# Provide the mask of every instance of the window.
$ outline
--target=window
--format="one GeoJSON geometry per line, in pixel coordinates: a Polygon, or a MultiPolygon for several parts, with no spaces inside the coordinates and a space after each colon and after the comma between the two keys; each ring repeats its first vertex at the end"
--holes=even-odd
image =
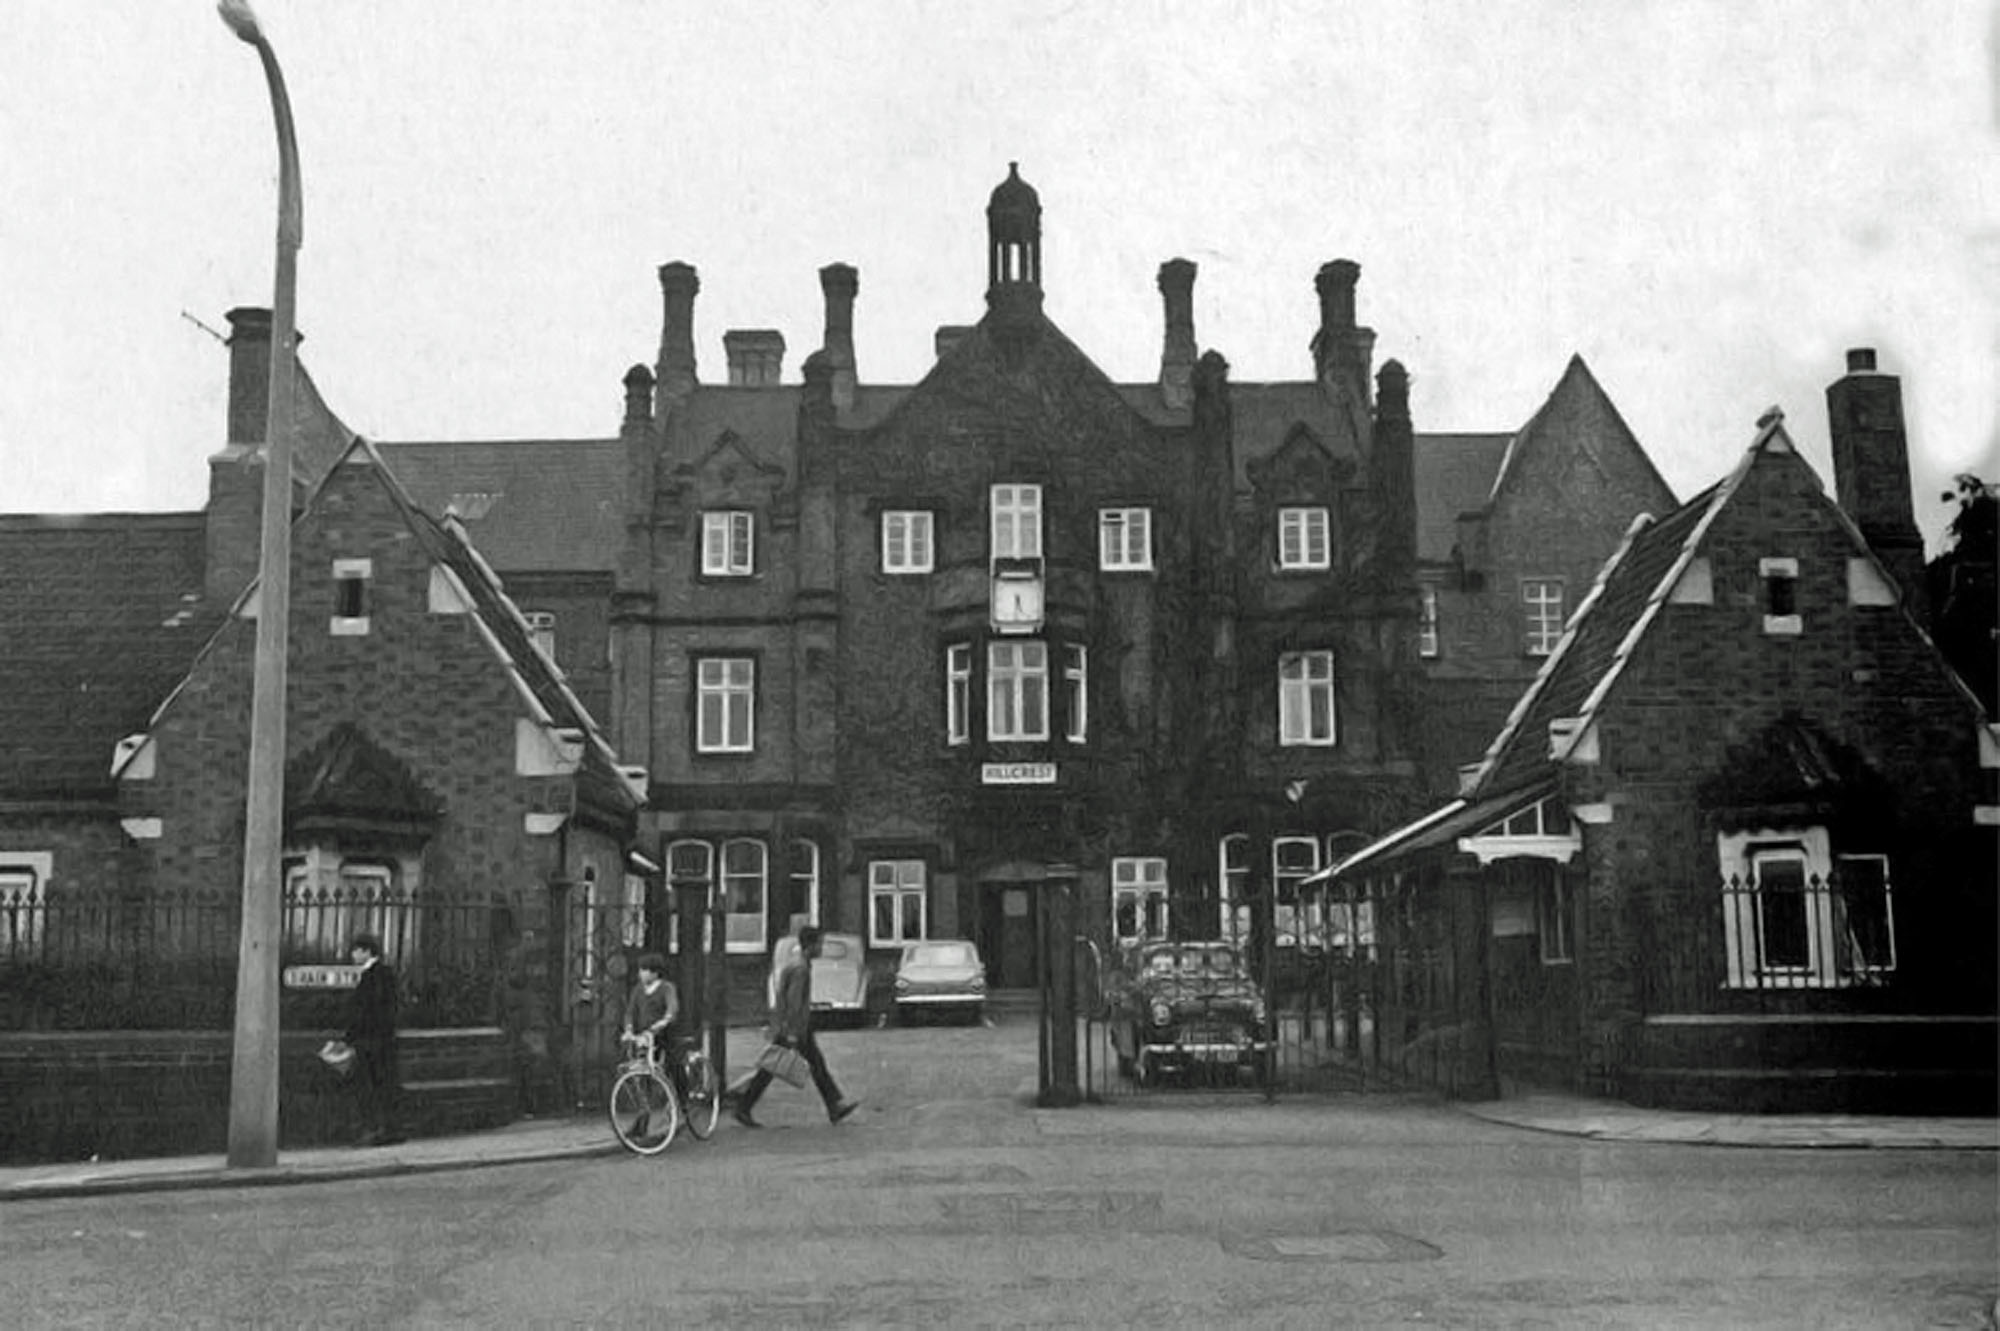
{"type": "Polygon", "coordinates": [[[388,861],[358,858],[348,859],[317,847],[286,859],[282,935],[283,952],[302,959],[347,962],[352,936],[366,931],[382,939],[385,959],[395,963],[409,959],[414,949],[419,916],[413,901],[399,889],[396,866],[388,861]]]}
{"type": "Polygon", "coordinates": [[[702,574],[709,576],[750,576],[754,571],[753,514],[747,511],[722,510],[703,512],[702,574]]]}
{"type": "Polygon", "coordinates": [[[595,866],[586,865],[582,870],[578,893],[582,926],[579,935],[573,939],[571,979],[576,990],[586,997],[593,993],[600,966],[599,930],[600,918],[597,875],[595,866]]]}
{"type": "Polygon", "coordinates": [[[931,572],[934,564],[933,543],[933,515],[927,511],[885,511],[882,516],[882,572],[890,574],[919,574],[931,572]]]}
{"type": "Polygon", "coordinates": [[[947,742],[953,745],[966,744],[969,740],[971,687],[971,648],[969,644],[960,643],[948,645],[946,653],[946,686],[947,742]]]}
{"type": "Polygon", "coordinates": [[[1150,509],[1141,507],[1127,508],[1109,508],[1100,510],[1100,567],[1104,570],[1150,570],[1152,565],[1150,509]]]}
{"type": "Polygon", "coordinates": [[[1435,658],[1440,654],[1439,619],[1439,591],[1435,585],[1426,584],[1420,587],[1420,614],[1418,628],[1418,648],[1420,657],[1435,658]]]}
{"type": "Polygon", "coordinates": [[[1168,892],[1165,858],[1117,857],[1112,860],[1112,913],[1114,938],[1118,941],[1165,940],[1168,935],[1168,892]]]}
{"type": "Polygon", "coordinates": [[[1314,837],[1280,836],[1272,841],[1272,882],[1274,890],[1273,940],[1278,947],[1303,946],[1317,950],[1326,945],[1324,888],[1303,889],[1300,882],[1320,869],[1319,844],[1314,837]]]}
{"type": "Polygon", "coordinates": [[[623,897],[620,926],[620,942],[624,947],[636,949],[646,946],[648,881],[644,876],[627,870],[623,879],[623,897]]]}
{"type": "Polygon", "coordinates": [[[1220,891],[1220,912],[1219,927],[1224,940],[1246,946],[1250,937],[1251,910],[1247,892],[1250,862],[1249,838],[1246,834],[1236,833],[1223,836],[1218,844],[1218,880],[1220,891]]]}
{"type": "MultiPolygon", "coordinates": [[[[667,849],[667,869],[670,887],[692,885],[702,887],[705,896],[714,892],[714,847],[705,841],[685,840],[671,843],[667,849]]],[[[668,941],[668,949],[672,954],[680,951],[681,924],[677,920],[668,941]]],[[[705,953],[711,945],[710,924],[705,915],[701,923],[702,949],[705,953]]]]}
{"type": "Polygon", "coordinates": [[[1048,736],[1048,676],[1046,644],[1040,641],[996,641],[988,643],[988,738],[994,740],[1046,740],[1048,736]]]}
{"type": "Polygon", "coordinates": [[[1563,603],[1564,591],[1563,582],[1555,579],[1524,579],[1521,584],[1525,618],[1524,653],[1530,656],[1547,656],[1553,652],[1561,637],[1564,617],[1563,603]]]}
{"type": "Polygon", "coordinates": [[[926,938],[926,863],[921,860],[883,860],[869,862],[870,942],[872,946],[894,946],[926,938]]]}
{"type": "Polygon", "coordinates": [[[1326,507],[1283,507],[1278,510],[1278,542],[1277,563],[1280,570],[1324,570],[1330,568],[1329,516],[1326,507]]]}
{"type": "Polygon", "coordinates": [[[1335,742],[1335,727],[1332,652],[1325,650],[1283,653],[1279,662],[1279,743],[1286,746],[1331,745],[1335,742]]]}
{"type": "Polygon", "coordinates": [[[1834,988],[1881,983],[1896,967],[1889,860],[1880,854],[1831,854],[1827,828],[1814,827],[1721,834],[1718,838],[1724,897],[1725,985],[1740,988],[1834,988]]]}
{"type": "Polygon", "coordinates": [[[53,858],[50,853],[39,852],[30,854],[9,853],[0,857],[0,966],[34,962],[44,931],[44,922],[49,905],[48,888],[53,858]]]}
{"type": "Polygon", "coordinates": [[[704,753],[749,752],[753,750],[754,661],[743,658],[702,658],[698,663],[697,750],[704,753]]]}
{"type": "Polygon", "coordinates": [[[1540,958],[1544,964],[1561,964],[1573,961],[1572,935],[1573,896],[1571,879],[1555,865],[1547,865],[1537,884],[1536,903],[1540,958]]]}
{"type": "MultiPolygon", "coordinates": [[[[807,923],[820,924],[820,848],[817,842],[802,837],[791,842],[791,862],[790,866],[791,906],[794,913],[802,913],[807,923]]],[[[788,927],[787,933],[796,932],[788,927]]]]}
{"type": "Polygon", "coordinates": [[[1088,729],[1088,701],[1087,650],[1082,644],[1066,644],[1064,648],[1064,676],[1067,712],[1066,738],[1073,743],[1086,742],[1088,729]]]}
{"type": "Polygon", "coordinates": [[[553,663],[556,658],[556,614],[545,611],[526,611],[524,617],[533,645],[553,663]]]}
{"type": "Polygon", "coordinates": [[[362,559],[337,559],[333,561],[334,604],[329,626],[330,634],[337,636],[359,636],[368,634],[370,608],[369,585],[372,578],[372,560],[362,559]]]}
{"type": "Polygon", "coordinates": [[[722,844],[722,888],[725,919],[725,947],[728,952],[763,953],[766,943],[766,895],[768,858],[765,843],[754,839],[731,839],[722,844]]]}
{"type": "Polygon", "coordinates": [[[1765,558],[1759,560],[1759,575],[1761,580],[1764,610],[1762,624],[1764,634],[1796,636],[1802,631],[1802,620],[1797,610],[1796,592],[1798,565],[1794,558],[1765,558]]]}
{"type": "Polygon", "coordinates": [[[1042,555],[1041,490],[1040,485],[994,485],[990,491],[991,533],[991,556],[994,560],[1009,559],[1039,559],[1042,555]]]}

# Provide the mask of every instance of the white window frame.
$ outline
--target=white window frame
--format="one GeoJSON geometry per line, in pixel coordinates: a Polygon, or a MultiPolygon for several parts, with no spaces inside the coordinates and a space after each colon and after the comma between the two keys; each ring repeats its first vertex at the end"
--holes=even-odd
{"type": "Polygon", "coordinates": [[[1103,508],[1099,510],[1100,569],[1104,571],[1151,571],[1153,567],[1151,511],[1147,506],[1103,508]]]}
{"type": "Polygon", "coordinates": [[[1277,540],[1276,563],[1281,571],[1323,571],[1331,568],[1330,511],[1324,506],[1291,505],[1280,507],[1277,512],[1277,540]]]}
{"type": "Polygon", "coordinates": [[[1322,867],[1321,846],[1318,837],[1301,835],[1274,836],[1271,843],[1271,872],[1274,945],[1282,947],[1314,942],[1323,947],[1327,940],[1324,886],[1309,892],[1298,886],[1322,867]],[[1288,936],[1294,941],[1290,945],[1284,941],[1288,936]]]}
{"type": "Polygon", "coordinates": [[[1246,946],[1251,938],[1251,907],[1248,900],[1248,883],[1251,863],[1250,840],[1246,833],[1230,833],[1222,836],[1217,843],[1217,878],[1219,902],[1218,930],[1223,938],[1239,946],[1246,946]]]}
{"type": "Polygon", "coordinates": [[[1796,636],[1802,633],[1802,618],[1797,609],[1799,563],[1794,557],[1766,557],[1759,560],[1759,598],[1764,610],[1761,617],[1762,632],[1774,636],[1796,636]],[[1785,607],[1780,606],[1777,588],[1782,585],[1785,589],[1782,599],[1785,607]]]}
{"type": "Polygon", "coordinates": [[[1887,946],[1887,960],[1883,962],[1864,961],[1851,968],[1858,974],[1873,978],[1893,973],[1897,965],[1897,954],[1893,886],[1889,856],[1878,853],[1842,853],[1835,856],[1835,879],[1833,885],[1836,928],[1845,934],[1848,945],[1858,957],[1861,949],[1852,932],[1844,923],[1845,895],[1842,885],[1842,866],[1860,862],[1879,863],[1882,889],[1882,904],[1887,946]]]}
{"type": "Polygon", "coordinates": [[[972,693],[972,649],[969,643],[947,644],[945,666],[946,717],[947,744],[956,746],[968,744],[970,740],[970,721],[972,693]]]}
{"type": "Polygon", "coordinates": [[[696,751],[707,754],[754,752],[755,743],[755,697],[756,663],[754,658],[710,656],[697,658],[696,751]]]}
{"type": "Polygon", "coordinates": [[[1113,858],[1111,864],[1111,910],[1113,937],[1116,942],[1163,941],[1169,937],[1169,897],[1167,861],[1164,857],[1121,856],[1113,858]]]}
{"type": "Polygon", "coordinates": [[[1278,667],[1278,743],[1286,747],[1331,747],[1337,742],[1338,730],[1336,708],[1333,654],[1328,648],[1281,653],[1278,667]],[[1324,711],[1316,715],[1316,702],[1324,711]]]}
{"type": "Polygon", "coordinates": [[[1043,554],[1042,531],[1042,487],[1038,484],[995,484],[990,489],[989,503],[992,562],[1007,559],[1040,559],[1043,554]]]}
{"type": "Polygon", "coordinates": [[[1522,578],[1520,585],[1524,612],[1523,650],[1525,655],[1539,657],[1551,655],[1561,639],[1565,620],[1565,586],[1562,578],[1522,578]]]}
{"type": "Polygon", "coordinates": [[[1418,626],[1418,651],[1421,658],[1433,659],[1441,655],[1439,587],[1431,583],[1420,584],[1420,614],[1418,626]]]}
{"type": "Polygon", "coordinates": [[[1080,744],[1088,741],[1088,658],[1086,645],[1079,643],[1066,643],[1063,647],[1063,674],[1067,703],[1066,738],[1069,742],[1080,744]]]}
{"type": "Polygon", "coordinates": [[[1717,835],[1724,901],[1725,988],[1776,989],[1814,989],[1855,987],[1877,983],[1894,969],[1895,921],[1890,861],[1878,854],[1832,854],[1829,832],[1823,825],[1793,828],[1762,828],[1717,835]],[[1855,959],[1860,952],[1844,922],[1845,904],[1834,876],[1838,862],[1872,860],[1882,864],[1882,905],[1891,958],[1887,965],[1855,959]],[[1769,917],[1763,882],[1764,865],[1780,863],[1798,864],[1801,880],[1799,907],[1805,954],[1801,962],[1772,963],[1769,959],[1769,917]]]}
{"type": "Polygon", "coordinates": [[[806,902],[808,923],[818,927],[821,917],[821,850],[818,842],[810,838],[795,838],[790,844],[792,858],[789,872],[795,891],[806,902]]]}
{"type": "MultiPolygon", "coordinates": [[[[689,838],[670,842],[666,847],[666,875],[670,893],[676,883],[699,883],[703,885],[705,898],[712,899],[715,891],[717,860],[715,846],[707,840],[689,838]],[[699,872],[690,872],[695,866],[683,863],[691,855],[699,861],[699,872]]],[[[702,923],[702,949],[705,954],[712,944],[712,923],[705,911],[702,923]]],[[[677,923],[670,933],[667,950],[671,955],[679,952],[680,930],[677,923]]]]}
{"type": "Polygon", "coordinates": [[[755,573],[755,531],[754,514],[747,510],[703,510],[702,551],[702,574],[711,577],[748,577],[755,573]]]}
{"type": "Polygon", "coordinates": [[[623,893],[620,917],[620,943],[629,948],[642,948],[645,943],[647,880],[643,875],[633,872],[628,868],[623,877],[623,893]]]}
{"type": "Polygon", "coordinates": [[[928,863],[920,859],[870,860],[868,913],[870,945],[876,947],[896,947],[928,938],[928,863]],[[886,935],[880,928],[879,902],[888,902],[891,931],[886,935]]]}
{"type": "Polygon", "coordinates": [[[557,617],[554,612],[538,610],[522,611],[523,617],[532,643],[552,664],[556,662],[556,635],[557,617]]]}
{"type": "Polygon", "coordinates": [[[1049,691],[1047,642],[1040,639],[995,640],[988,642],[988,685],[987,736],[992,741],[1046,741],[1049,737],[1049,691]]]}
{"type": "Polygon", "coordinates": [[[769,853],[767,844],[760,838],[737,837],[724,840],[719,847],[717,885],[723,904],[726,952],[763,955],[768,943],[769,885],[769,853]]]}
{"type": "Polygon", "coordinates": [[[49,886],[53,863],[52,852],[10,852],[0,853],[0,966],[19,963],[24,964],[34,960],[46,931],[47,916],[50,909],[49,886]]]}
{"type": "Polygon", "coordinates": [[[329,621],[330,636],[366,636],[370,631],[370,610],[372,602],[372,558],[339,558],[332,561],[331,574],[334,585],[334,611],[329,621]],[[360,613],[355,615],[342,614],[349,588],[355,588],[354,597],[360,613]]]}
{"type": "Polygon", "coordinates": [[[934,568],[934,515],[928,510],[885,510],[881,516],[882,543],[881,566],[883,573],[894,575],[915,575],[931,573],[934,568]]]}

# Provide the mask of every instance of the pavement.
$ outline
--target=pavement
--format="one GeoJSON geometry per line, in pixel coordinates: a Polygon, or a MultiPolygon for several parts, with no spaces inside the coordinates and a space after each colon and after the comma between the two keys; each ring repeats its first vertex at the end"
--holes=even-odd
{"type": "MultiPolygon", "coordinates": [[[[288,1185],[487,1167],[614,1154],[620,1149],[602,1115],[524,1119],[487,1132],[412,1140],[391,1146],[302,1148],[282,1152],[276,1166],[231,1169],[222,1154],[0,1167],[0,1202],[160,1191],[288,1185]]],[[[1488,1102],[1448,1102],[1453,1109],[1485,1121],[1527,1130],[1613,1142],[1808,1149],[2000,1150],[2000,1119],[1989,1117],[1909,1117],[1858,1115],[1754,1115],[1652,1110],[1615,1102],[1551,1093],[1531,1093],[1488,1102]]],[[[1078,1120],[1144,1114],[1239,1116],[1258,1099],[1230,1095],[1169,1103],[1141,1100],[1063,1109],[1035,1109],[1029,1096],[1019,1112],[1035,1115],[1044,1130],[1063,1137],[1069,1128],[1088,1130],[1078,1120]]],[[[1312,1096],[1285,1096],[1279,1104],[1296,1109],[1312,1096]]]]}

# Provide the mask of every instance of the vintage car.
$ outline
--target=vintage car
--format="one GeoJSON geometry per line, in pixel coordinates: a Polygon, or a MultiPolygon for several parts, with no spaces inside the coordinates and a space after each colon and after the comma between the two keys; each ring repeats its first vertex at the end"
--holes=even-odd
{"type": "Polygon", "coordinates": [[[1121,1071],[1143,1084],[1169,1073],[1209,1069],[1245,1076],[1255,1075],[1272,1048],[1264,998],[1233,945],[1222,942],[1145,942],[1126,951],[1105,984],[1105,1017],[1121,1071]]]}
{"type": "MultiPolygon", "coordinates": [[[[859,1021],[865,1016],[867,1008],[868,978],[863,940],[855,935],[836,933],[822,934],[821,954],[812,964],[810,996],[812,1011],[819,1017],[842,1017],[859,1021]]],[[[795,937],[786,936],[774,945],[766,995],[767,1008],[775,1003],[778,972],[796,957],[799,947],[795,937]]]]}
{"type": "Polygon", "coordinates": [[[893,1012],[900,1023],[918,1015],[957,1015],[974,1022],[983,1016],[987,985],[984,964],[975,944],[962,940],[934,940],[909,944],[903,949],[893,983],[893,1012]]]}

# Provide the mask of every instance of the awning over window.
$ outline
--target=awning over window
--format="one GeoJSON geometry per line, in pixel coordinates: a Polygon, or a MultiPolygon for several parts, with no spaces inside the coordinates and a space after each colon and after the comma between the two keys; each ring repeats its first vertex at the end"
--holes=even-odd
{"type": "Polygon", "coordinates": [[[1476,834],[1551,795],[1556,787],[1553,778],[1545,778],[1514,790],[1470,802],[1460,798],[1390,833],[1304,881],[1302,886],[1371,874],[1438,847],[1455,847],[1459,838],[1476,834]]]}

